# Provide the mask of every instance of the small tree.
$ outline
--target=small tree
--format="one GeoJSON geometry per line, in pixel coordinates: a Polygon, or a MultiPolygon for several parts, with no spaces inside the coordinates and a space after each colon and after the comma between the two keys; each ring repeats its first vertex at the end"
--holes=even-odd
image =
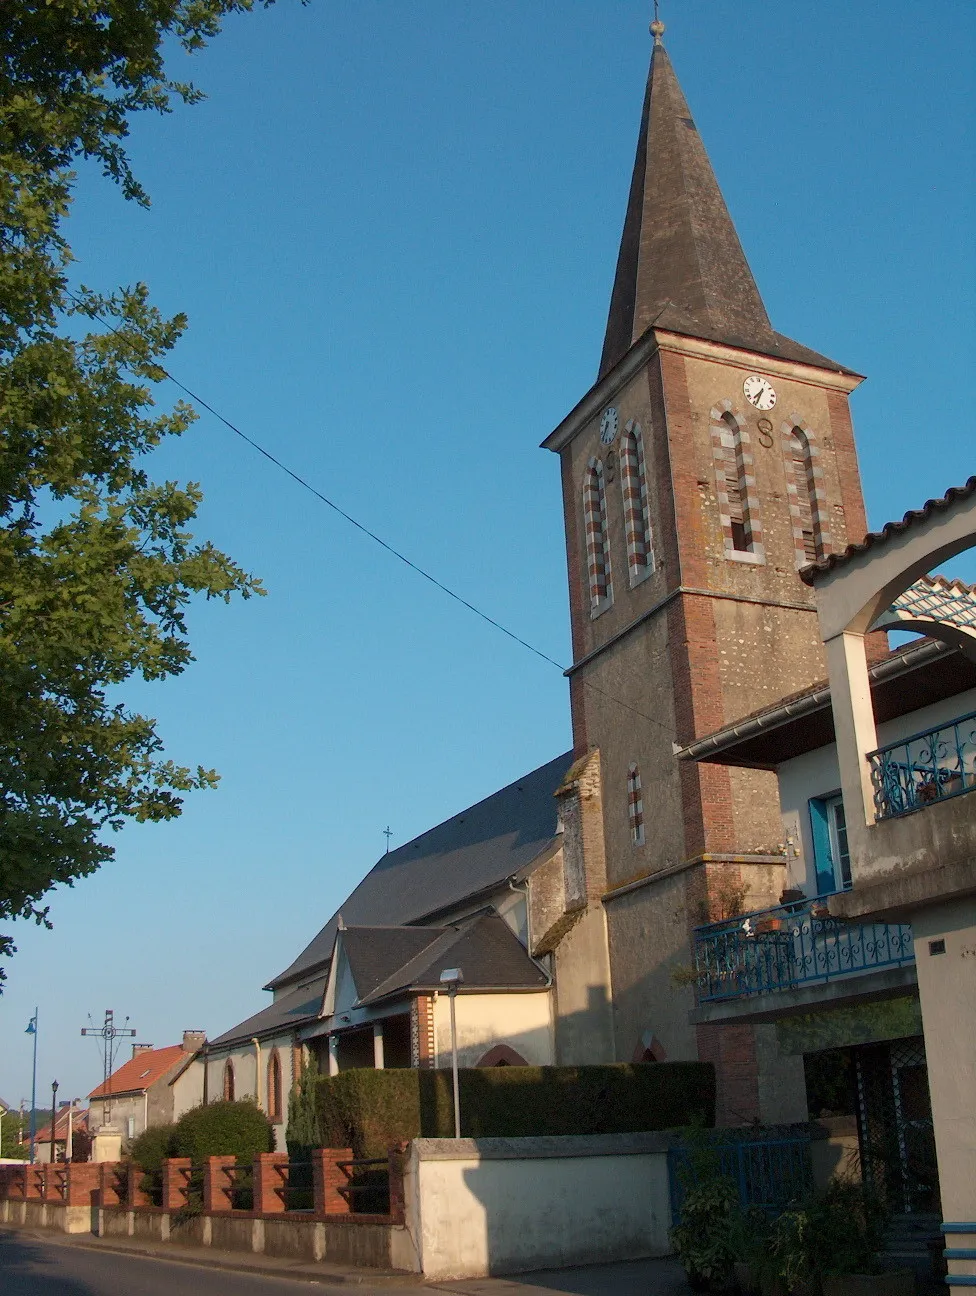
{"type": "Polygon", "coordinates": [[[259,1154],[274,1150],[274,1132],[270,1121],[251,1099],[221,1101],[193,1108],[180,1117],[173,1130],[170,1155],[190,1158],[196,1165],[211,1156],[234,1156],[239,1163],[248,1164],[259,1154]]]}
{"type": "Polygon", "coordinates": [[[289,1093],[288,1108],[287,1141],[289,1149],[306,1149],[322,1146],[321,1122],[317,1101],[317,1089],[318,1069],[314,1057],[304,1061],[289,1093]]]}

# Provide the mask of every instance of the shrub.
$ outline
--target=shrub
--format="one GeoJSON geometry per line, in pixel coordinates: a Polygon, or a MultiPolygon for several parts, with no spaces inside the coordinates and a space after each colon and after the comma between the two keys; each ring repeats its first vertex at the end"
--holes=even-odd
{"type": "Polygon", "coordinates": [[[209,1156],[234,1155],[239,1163],[249,1164],[258,1154],[274,1150],[273,1126],[252,1100],[216,1102],[194,1108],[184,1113],[173,1127],[170,1156],[189,1157],[194,1164],[199,1164],[209,1156]]]}
{"type": "Polygon", "coordinates": [[[175,1126],[171,1122],[159,1125],[150,1126],[134,1139],[128,1149],[128,1156],[145,1171],[156,1172],[161,1170],[163,1160],[176,1154],[172,1151],[172,1143],[175,1126]]]}
{"type": "MultiPolygon", "coordinates": [[[[714,1073],[711,1065],[699,1063],[659,1063],[651,1064],[566,1067],[510,1067],[462,1069],[459,1076],[462,1135],[469,1137],[509,1137],[637,1132],[665,1129],[694,1122],[714,1124],[714,1073]]],[[[317,1088],[322,1140],[328,1146],[351,1147],[357,1156],[383,1155],[389,1144],[421,1136],[450,1137],[454,1131],[451,1072],[447,1070],[380,1070],[362,1069],[319,1079],[317,1088]]]]}

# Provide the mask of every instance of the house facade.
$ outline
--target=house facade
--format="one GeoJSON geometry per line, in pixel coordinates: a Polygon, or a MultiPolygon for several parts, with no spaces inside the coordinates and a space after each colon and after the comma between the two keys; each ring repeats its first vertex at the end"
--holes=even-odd
{"type": "Polygon", "coordinates": [[[206,1041],[205,1031],[185,1031],[181,1044],[162,1048],[134,1043],[131,1058],[113,1072],[109,1080],[96,1087],[89,1095],[89,1127],[92,1131],[113,1130],[121,1135],[123,1148],[150,1126],[173,1122],[187,1110],[203,1101],[203,1070],[196,1062],[206,1041]]]}

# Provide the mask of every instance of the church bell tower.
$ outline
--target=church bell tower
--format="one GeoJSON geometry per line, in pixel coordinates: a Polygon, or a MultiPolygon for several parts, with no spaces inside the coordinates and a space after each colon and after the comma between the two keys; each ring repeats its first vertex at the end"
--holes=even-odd
{"type": "Polygon", "coordinates": [[[570,684],[576,753],[599,751],[604,825],[605,893],[617,1060],[653,1057],[714,1059],[719,1077],[719,1117],[726,1124],[796,1117],[765,1102],[761,1058],[770,1053],[752,1026],[698,1027],[688,1024],[694,996],[687,983],[692,928],[699,923],[779,901],[785,874],[776,783],[772,773],[677,761],[675,750],[826,675],[812,594],[797,569],[864,536],[866,525],[848,401],[861,376],[773,330],[706,152],[662,42],[663,24],[653,23],[654,44],[597,382],[543,444],[561,458],[573,648],[570,684]]]}

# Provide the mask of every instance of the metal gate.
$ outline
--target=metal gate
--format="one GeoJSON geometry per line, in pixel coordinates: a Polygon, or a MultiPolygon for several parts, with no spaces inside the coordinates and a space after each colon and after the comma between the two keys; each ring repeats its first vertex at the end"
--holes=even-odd
{"type": "MultiPolygon", "coordinates": [[[[809,1139],[804,1136],[778,1139],[717,1142],[713,1144],[721,1173],[737,1184],[740,1202],[743,1207],[757,1207],[772,1215],[782,1212],[787,1206],[808,1196],[812,1188],[812,1170],[809,1139]]],[[[679,1147],[668,1150],[668,1163],[672,1218],[676,1223],[680,1218],[686,1187],[684,1182],[690,1170],[692,1155],[688,1148],[679,1147]]]]}

